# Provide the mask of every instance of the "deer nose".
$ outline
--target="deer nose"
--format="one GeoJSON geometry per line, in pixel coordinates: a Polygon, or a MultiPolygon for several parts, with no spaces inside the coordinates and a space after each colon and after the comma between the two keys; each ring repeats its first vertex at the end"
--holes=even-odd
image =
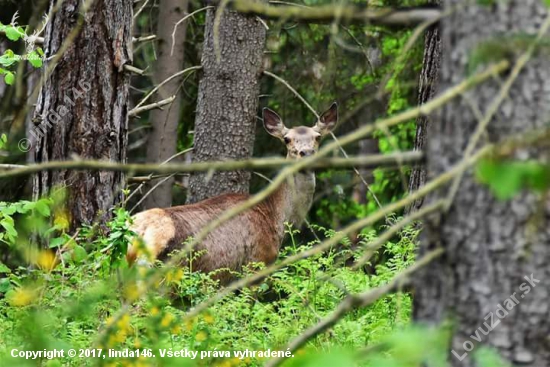
{"type": "Polygon", "coordinates": [[[306,149],[299,151],[299,154],[301,157],[310,156],[314,154],[314,150],[312,149],[306,149]]]}

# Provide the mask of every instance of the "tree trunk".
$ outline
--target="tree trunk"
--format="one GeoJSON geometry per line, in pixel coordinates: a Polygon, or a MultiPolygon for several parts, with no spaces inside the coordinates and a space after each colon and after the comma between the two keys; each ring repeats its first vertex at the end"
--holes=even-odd
{"type": "MultiPolygon", "coordinates": [[[[259,95],[259,80],[262,69],[262,62],[266,31],[264,27],[256,17],[242,15],[235,12],[226,10],[223,14],[219,28],[219,61],[214,48],[214,26],[215,10],[208,10],[202,59],[203,74],[199,87],[193,159],[199,161],[248,158],[252,155],[259,95]]],[[[193,174],[189,182],[188,202],[192,203],[213,196],[228,192],[248,193],[250,173],[246,171],[228,172],[193,174]]]]}
{"type": "MultiPolygon", "coordinates": [[[[420,106],[433,98],[437,91],[441,59],[441,44],[439,24],[435,24],[426,31],[424,43],[425,44],[422,68],[419,81],[419,89],[418,102],[420,106]]],[[[417,126],[414,150],[425,151],[428,134],[428,129],[431,123],[429,116],[424,115],[417,118],[416,122],[417,126]]],[[[422,163],[414,166],[410,176],[409,187],[409,192],[414,192],[424,185],[426,181],[426,168],[422,163]]],[[[409,212],[419,210],[423,203],[423,197],[414,201],[407,210],[409,212]]],[[[432,0],[431,3],[435,5],[440,5],[441,0],[432,0]]]]}
{"type": "MultiPolygon", "coordinates": [[[[154,77],[155,84],[159,84],[182,69],[184,58],[184,45],[186,34],[187,21],[178,26],[175,35],[174,51],[171,56],[173,26],[186,14],[188,4],[187,0],[161,0],[159,4],[159,10],[157,36],[159,38],[158,55],[154,77]]],[[[162,110],[153,110],[151,116],[152,130],[148,138],[147,151],[147,162],[161,162],[166,160],[176,153],[177,139],[177,131],[181,106],[181,80],[175,79],[160,88],[158,95],[160,100],[176,95],[174,102],[162,110]]],[[[158,185],[144,201],[144,209],[159,207],[169,207],[172,203],[172,187],[174,183],[174,177],[154,180],[149,185],[150,189],[158,185]]]]}
{"type": "MultiPolygon", "coordinates": [[[[34,116],[35,127],[29,131],[29,137],[33,143],[33,155],[36,162],[70,159],[73,155],[83,159],[99,159],[124,163],[127,140],[128,78],[123,65],[131,62],[131,44],[132,2],[120,0],[95,0],[85,14],[81,30],[71,46],[65,51],[55,69],[41,90],[34,116]]],[[[36,197],[49,194],[51,189],[58,186],[64,186],[68,188],[66,205],[72,230],[83,223],[103,222],[110,217],[110,209],[122,199],[123,175],[118,172],[81,172],[62,170],[53,172],[42,172],[34,176],[33,192],[36,197]]],[[[46,30],[44,47],[47,57],[56,54],[81,16],[81,0],[65,0],[51,18],[46,30]]]]}
{"type": "MultiPolygon", "coordinates": [[[[415,280],[414,317],[418,321],[436,326],[449,317],[455,322],[450,346],[449,359],[452,365],[464,367],[476,366],[471,356],[480,346],[471,336],[479,335],[484,346],[496,348],[502,357],[517,366],[550,366],[548,303],[548,282],[550,278],[550,228],[547,223],[550,216],[550,204],[531,192],[524,192],[509,201],[497,201],[487,188],[478,184],[471,174],[466,174],[463,180],[450,211],[439,218],[439,223],[427,222],[420,252],[424,253],[431,248],[442,246],[445,251],[444,255],[424,269],[415,280]],[[503,305],[513,294],[520,302],[501,320],[496,311],[499,304],[503,305]],[[497,320],[501,322],[486,336],[477,329],[496,324],[497,320]],[[533,287],[524,277],[532,276],[541,282],[533,287]],[[520,288],[522,284],[532,287],[528,295],[520,288]],[[492,312],[494,319],[486,318],[492,312]]],[[[442,90],[467,77],[469,57],[481,42],[505,35],[532,35],[537,32],[548,10],[540,1],[530,0],[498,2],[490,6],[466,5],[460,0],[448,0],[447,8],[460,4],[460,9],[442,20],[442,44],[447,53],[443,58],[441,78],[442,90]]],[[[531,129],[547,127],[550,110],[550,90],[548,86],[550,61],[542,51],[520,74],[508,96],[489,125],[486,136],[489,142],[497,142],[504,137],[517,135],[531,129]]],[[[437,123],[431,125],[428,149],[428,171],[436,176],[460,160],[477,124],[470,105],[461,97],[443,107],[437,123]]],[[[483,111],[487,108],[500,89],[502,81],[495,78],[469,93],[470,100],[483,111]]],[[[532,148],[521,152],[522,157],[537,158],[538,153],[532,148]]],[[[431,200],[445,196],[447,189],[432,195],[431,200]]],[[[522,51],[509,48],[504,54],[522,51]]],[[[502,48],[511,47],[502,41],[502,48]]]]}

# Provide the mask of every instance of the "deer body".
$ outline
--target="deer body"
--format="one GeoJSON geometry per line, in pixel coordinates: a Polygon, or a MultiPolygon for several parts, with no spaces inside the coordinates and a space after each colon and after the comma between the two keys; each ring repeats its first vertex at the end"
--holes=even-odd
{"type": "MultiPolygon", "coordinates": [[[[311,206],[315,189],[315,176],[313,172],[306,171],[297,173],[281,185],[262,202],[224,223],[209,233],[207,237],[195,247],[195,251],[206,250],[192,264],[192,269],[207,272],[222,268],[237,271],[250,262],[263,262],[268,265],[276,260],[285,232],[285,223],[288,222],[297,228],[302,224],[311,206]]],[[[193,204],[161,209],[150,209],[135,215],[131,228],[143,241],[149,254],[160,260],[166,260],[171,252],[182,249],[188,238],[196,235],[203,227],[226,211],[248,199],[249,195],[239,194],[225,194],[193,204]]],[[[336,124],[336,104],[322,116],[315,128],[303,127],[288,130],[274,111],[264,110],[264,124],[268,132],[284,141],[288,149],[287,158],[294,159],[313,154],[318,148],[319,138],[336,124]]],[[[133,263],[138,256],[137,248],[130,246],[127,255],[129,262],[133,263]]],[[[231,279],[231,275],[225,272],[217,277],[223,282],[231,279]]]]}

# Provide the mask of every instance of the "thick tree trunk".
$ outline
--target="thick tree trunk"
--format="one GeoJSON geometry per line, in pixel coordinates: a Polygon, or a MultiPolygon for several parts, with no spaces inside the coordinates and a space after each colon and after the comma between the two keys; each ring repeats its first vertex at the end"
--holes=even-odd
{"type": "MultiPolygon", "coordinates": [[[[159,4],[159,18],[157,30],[157,36],[159,40],[158,49],[158,58],[155,65],[154,81],[156,85],[179,71],[183,68],[184,55],[184,44],[186,35],[187,21],[179,25],[176,31],[174,48],[171,56],[172,36],[174,25],[187,13],[187,0],[161,0],[159,4]]],[[[176,153],[177,137],[177,131],[180,114],[181,100],[181,80],[176,79],[164,85],[158,92],[159,100],[176,95],[174,102],[162,110],[154,110],[151,115],[152,130],[148,138],[147,151],[147,162],[161,162],[166,160],[176,153]]],[[[144,209],[159,207],[169,207],[172,203],[172,187],[174,183],[174,177],[150,181],[149,189],[156,187],[144,201],[144,209]]]]}
{"type": "MultiPolygon", "coordinates": [[[[424,43],[425,46],[424,51],[422,68],[419,81],[419,90],[418,101],[419,105],[426,103],[433,98],[437,91],[441,59],[441,44],[439,24],[435,24],[426,31],[424,43]]],[[[426,143],[428,136],[428,129],[431,123],[429,116],[424,115],[417,118],[416,122],[417,126],[414,146],[414,150],[424,151],[426,147],[426,143]]],[[[412,192],[417,190],[425,184],[426,180],[426,167],[422,164],[414,166],[410,176],[409,185],[409,191],[412,192]]],[[[409,212],[419,210],[423,203],[423,197],[414,201],[408,208],[409,212]]],[[[435,5],[440,5],[441,0],[432,0],[431,3],[435,5]]]]}
{"type": "MultiPolygon", "coordinates": [[[[249,158],[252,154],[259,95],[259,80],[262,70],[262,60],[266,30],[257,17],[241,15],[235,12],[226,10],[221,18],[219,29],[219,61],[217,57],[214,42],[214,26],[215,10],[208,10],[202,60],[203,74],[199,87],[197,114],[195,126],[194,161],[200,161],[249,158]]],[[[250,173],[245,171],[210,173],[191,175],[189,183],[188,203],[192,203],[213,196],[228,192],[248,193],[250,173]]]]}
{"type": "MultiPolygon", "coordinates": [[[[124,162],[127,140],[128,76],[124,71],[124,64],[131,62],[131,40],[132,2],[121,0],[96,0],[85,14],[82,29],[72,44],[66,51],[42,89],[37,104],[34,120],[36,127],[29,132],[29,137],[33,143],[34,161],[39,162],[70,159],[73,155],[85,159],[97,159],[124,162]]],[[[123,175],[117,172],[81,172],[61,170],[54,172],[43,172],[34,176],[33,191],[36,197],[48,194],[53,187],[64,186],[68,189],[67,208],[71,217],[71,228],[98,220],[102,222],[110,217],[110,209],[122,199],[123,175]]],[[[51,18],[46,30],[44,49],[48,57],[56,54],[79,20],[81,0],[65,0],[51,18]]]]}
{"type": "MultiPolygon", "coordinates": [[[[473,350],[480,347],[474,338],[480,337],[482,345],[496,348],[502,357],[516,366],[550,366],[548,303],[550,264],[550,204],[534,194],[525,192],[508,201],[497,201],[487,188],[477,183],[470,173],[465,176],[450,211],[441,217],[438,223],[427,222],[420,253],[441,245],[446,253],[420,273],[415,285],[414,317],[418,321],[436,325],[450,317],[455,323],[450,346],[449,359],[453,366],[467,367],[476,365],[472,359],[473,350]],[[499,304],[503,305],[513,295],[520,302],[501,321],[497,309],[499,304]],[[486,335],[477,328],[488,329],[483,324],[494,325],[494,329],[486,335]],[[526,277],[541,280],[533,286],[526,277]],[[525,294],[526,285],[532,290],[525,294]]],[[[548,10],[540,0],[497,2],[491,6],[465,5],[463,1],[449,0],[446,8],[460,4],[460,9],[442,21],[442,42],[445,55],[443,59],[441,78],[442,90],[467,77],[468,59],[479,43],[503,35],[536,34],[548,10]]],[[[550,90],[548,86],[550,63],[549,58],[543,53],[531,61],[521,73],[487,130],[487,141],[497,142],[504,137],[547,126],[550,116],[550,90]]],[[[456,99],[444,107],[437,122],[431,126],[428,148],[428,171],[436,176],[460,160],[477,124],[470,105],[463,99],[456,99]]],[[[469,94],[470,100],[484,112],[498,92],[503,82],[496,79],[479,86],[469,94]]],[[[536,158],[538,153],[533,150],[523,150],[521,156],[536,158]]],[[[432,200],[445,196],[447,189],[431,196],[432,200]]],[[[515,49],[509,52],[522,52],[515,49]]]]}

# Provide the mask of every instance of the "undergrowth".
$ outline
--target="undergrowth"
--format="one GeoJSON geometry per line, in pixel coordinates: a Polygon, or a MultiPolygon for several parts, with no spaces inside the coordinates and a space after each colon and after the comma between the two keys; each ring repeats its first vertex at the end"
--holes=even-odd
{"type": "MultiPolygon", "coordinates": [[[[9,267],[0,262],[0,331],[0,365],[45,366],[260,366],[268,359],[261,357],[236,358],[232,351],[285,351],[287,342],[334,311],[345,297],[385,284],[398,273],[413,263],[415,245],[419,230],[415,227],[408,227],[376,254],[375,262],[353,271],[348,265],[361,256],[364,245],[377,237],[376,230],[365,230],[356,245],[347,240],[326,252],[293,263],[256,284],[230,294],[195,317],[187,318],[186,313],[215,295],[221,288],[210,275],[188,271],[185,267],[170,268],[161,264],[152,268],[128,267],[122,256],[132,236],[127,224],[128,212],[119,208],[108,226],[110,234],[101,236],[91,227],[83,228],[73,237],[61,236],[65,241],[56,240],[57,250],[64,249],[59,261],[50,251],[33,245],[25,225],[18,228],[17,223],[30,216],[36,223],[50,218],[51,211],[44,209],[44,205],[54,206],[53,201],[44,201],[37,205],[28,204],[18,218],[12,206],[2,202],[3,220],[9,222],[10,241],[3,239],[10,250],[28,263],[9,267]],[[95,349],[96,356],[32,360],[11,357],[12,350],[48,350],[95,349]],[[211,352],[203,358],[161,358],[159,350],[211,352]],[[142,351],[140,356],[109,358],[108,349],[121,351],[126,348],[142,351]],[[156,358],[147,358],[146,353],[155,354],[156,358]]],[[[348,313],[332,328],[310,340],[305,347],[295,352],[284,366],[410,366],[445,347],[440,332],[432,332],[406,329],[411,317],[411,296],[404,291],[387,295],[372,305],[348,313]],[[411,343],[418,346],[413,356],[403,354],[399,348],[411,343]],[[381,350],[367,353],[368,348],[384,345],[381,350]]],[[[280,252],[280,259],[313,248],[320,240],[303,243],[299,231],[289,227],[287,243],[280,252]]],[[[320,238],[332,237],[335,231],[315,226],[314,230],[320,238]]],[[[264,264],[250,264],[241,276],[260,268],[264,264]]]]}

